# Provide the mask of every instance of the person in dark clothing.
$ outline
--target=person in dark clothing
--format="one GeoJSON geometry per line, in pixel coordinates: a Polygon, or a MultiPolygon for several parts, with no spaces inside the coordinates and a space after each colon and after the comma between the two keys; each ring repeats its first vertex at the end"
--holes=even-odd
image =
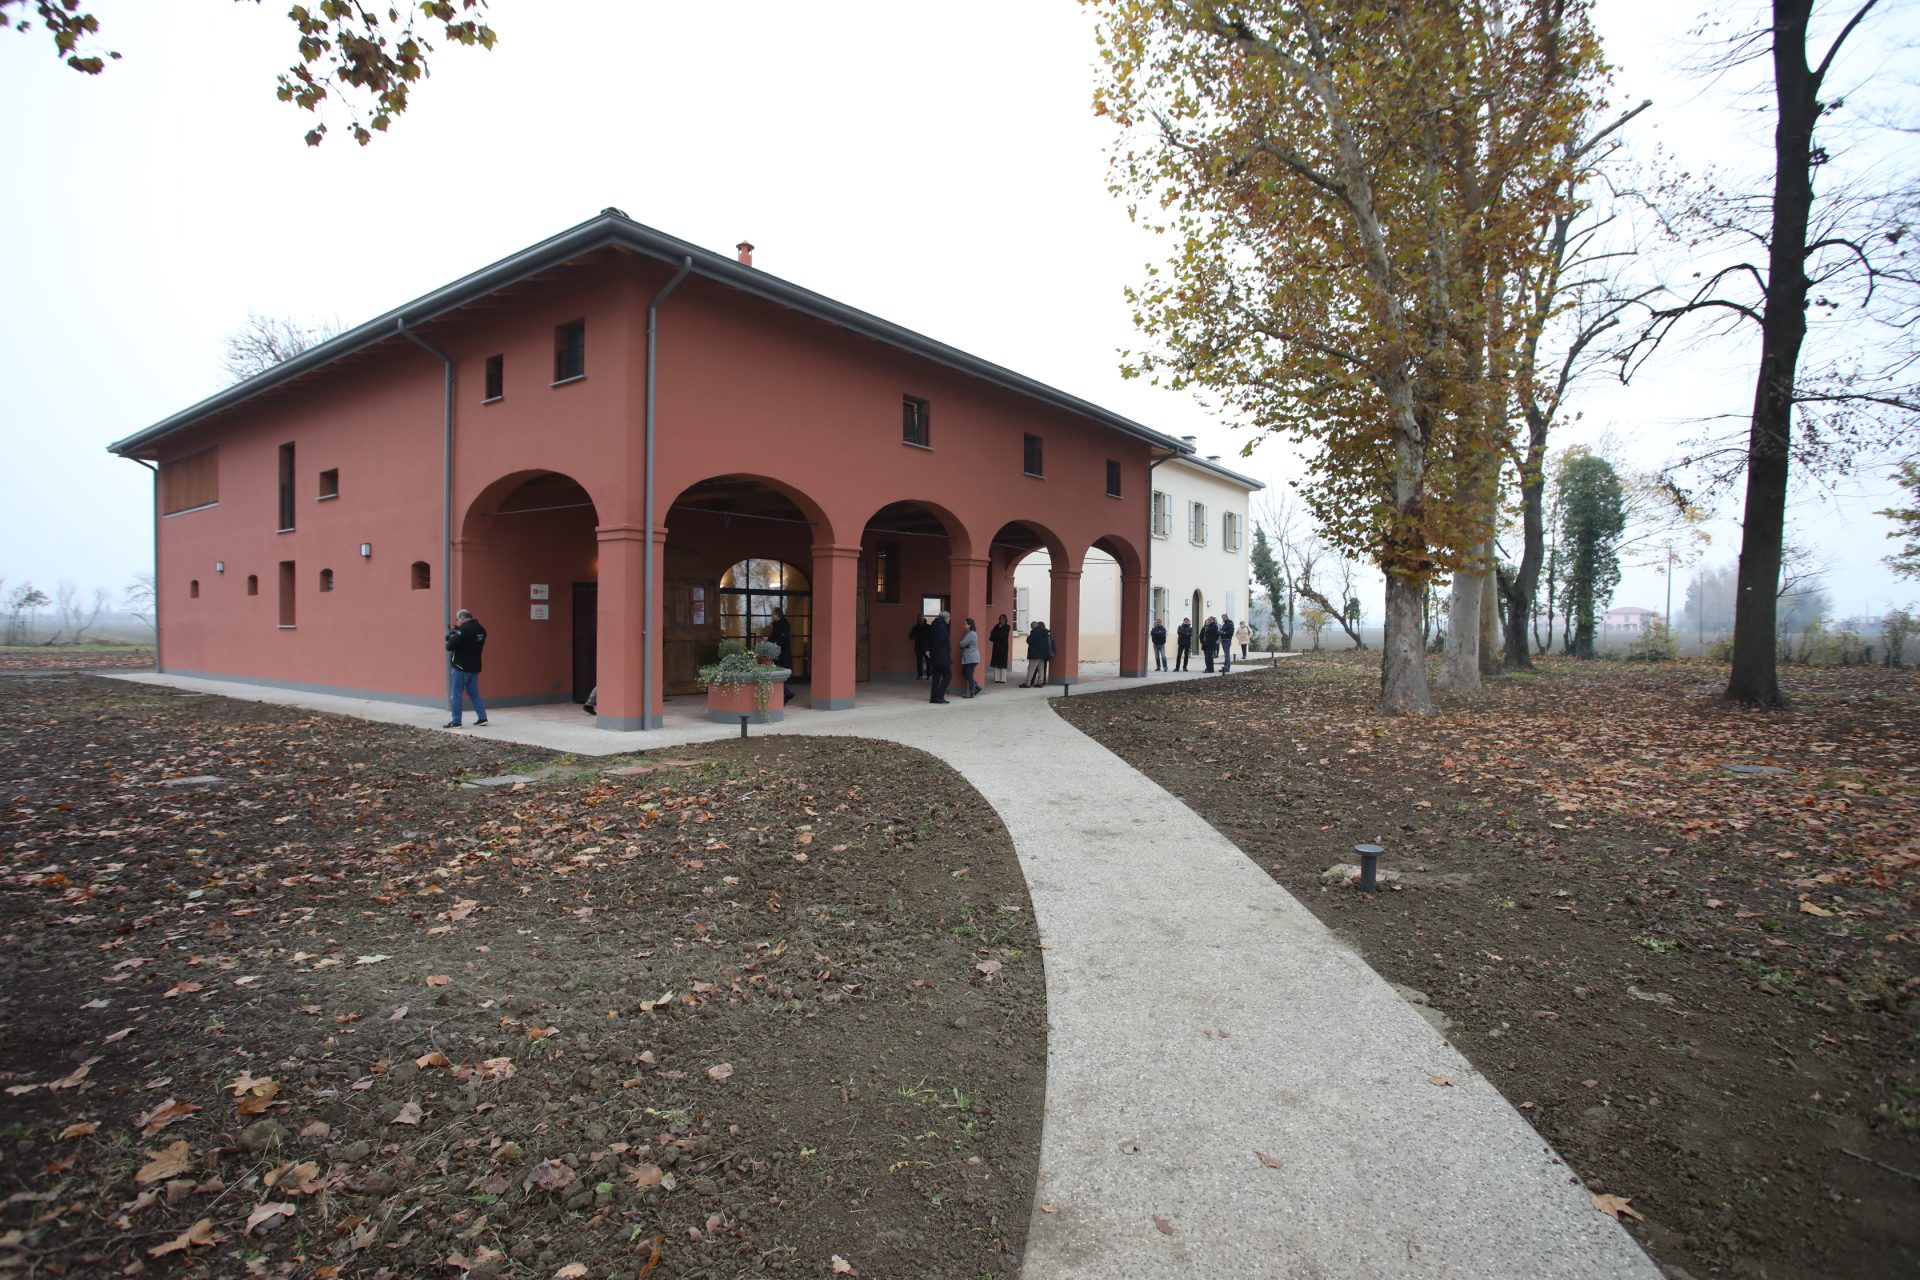
{"type": "Polygon", "coordinates": [[[1036,620],[1027,638],[1027,675],[1022,687],[1045,687],[1049,677],[1049,665],[1054,653],[1053,640],[1044,623],[1036,620]]]}
{"type": "Polygon", "coordinates": [[[1219,639],[1221,647],[1222,665],[1221,670],[1222,674],[1230,672],[1233,655],[1232,651],[1234,640],[1236,624],[1230,617],[1223,614],[1219,623],[1219,639]]]}
{"type": "Polygon", "coordinates": [[[1205,619],[1200,632],[1200,644],[1205,664],[1204,669],[1208,674],[1213,672],[1219,644],[1219,627],[1216,619],[1210,615],[1205,619]]]}
{"type": "Polygon", "coordinates": [[[1010,661],[1010,647],[1011,629],[1007,615],[1002,614],[989,634],[990,652],[989,664],[993,682],[1005,683],[1010,661]]]}
{"type": "Polygon", "coordinates": [[[1174,669],[1178,671],[1188,671],[1193,647],[1193,628],[1189,619],[1184,618],[1176,631],[1177,643],[1175,665],[1174,669]]]}
{"type": "Polygon", "coordinates": [[[931,673],[928,659],[930,634],[932,629],[928,619],[922,615],[908,632],[908,636],[912,644],[916,663],[916,679],[928,678],[931,673]]]}
{"type": "Polygon", "coordinates": [[[942,611],[930,626],[927,647],[928,670],[932,683],[929,702],[945,706],[949,701],[945,696],[952,677],[952,650],[949,613],[942,611]]]}
{"type": "MultiPolygon", "coordinates": [[[[772,608],[772,619],[766,633],[766,640],[777,646],[779,651],[775,660],[778,666],[791,672],[793,668],[793,656],[791,644],[791,625],[780,606],[772,608]]],[[[794,696],[790,681],[783,684],[783,703],[791,702],[794,696]]]]}
{"type": "Polygon", "coordinates": [[[1167,633],[1164,623],[1156,621],[1150,632],[1150,637],[1153,645],[1155,660],[1155,670],[1164,671],[1168,670],[1165,648],[1167,633]]]}
{"type": "Polygon", "coordinates": [[[478,681],[482,663],[482,652],[487,632],[469,610],[461,609],[457,613],[454,625],[446,632],[445,647],[449,657],[449,676],[448,695],[450,719],[443,727],[457,728],[462,726],[463,700],[470,697],[476,714],[475,727],[488,725],[488,714],[480,695],[478,681]]]}

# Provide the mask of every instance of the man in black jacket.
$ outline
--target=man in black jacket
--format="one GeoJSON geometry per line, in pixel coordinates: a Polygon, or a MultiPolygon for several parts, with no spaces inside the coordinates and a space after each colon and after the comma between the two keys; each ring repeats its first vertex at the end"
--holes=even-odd
{"type": "Polygon", "coordinates": [[[928,668],[932,682],[930,704],[948,704],[945,694],[950,683],[952,671],[952,651],[949,613],[942,611],[931,625],[927,639],[928,668]]]}
{"type": "Polygon", "coordinates": [[[913,647],[916,665],[916,679],[927,678],[930,674],[928,659],[929,638],[932,629],[926,616],[919,617],[907,633],[913,647]]]}
{"type": "Polygon", "coordinates": [[[1150,631],[1150,637],[1154,651],[1155,663],[1155,670],[1164,672],[1168,669],[1165,648],[1167,632],[1163,622],[1156,621],[1150,631]]]}
{"type": "Polygon", "coordinates": [[[1189,619],[1184,618],[1176,631],[1177,645],[1176,656],[1174,669],[1178,671],[1188,671],[1192,652],[1193,636],[1193,628],[1189,619]]]}
{"type": "Polygon", "coordinates": [[[481,698],[478,685],[482,653],[487,634],[469,610],[462,609],[457,612],[455,623],[446,633],[445,646],[449,656],[449,703],[450,719],[443,728],[462,728],[463,696],[471,699],[476,715],[475,727],[488,725],[488,715],[481,698]]]}

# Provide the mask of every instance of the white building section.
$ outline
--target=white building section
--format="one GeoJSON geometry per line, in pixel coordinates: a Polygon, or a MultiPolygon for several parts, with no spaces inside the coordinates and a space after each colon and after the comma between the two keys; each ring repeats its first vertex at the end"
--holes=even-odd
{"type": "MultiPolygon", "coordinates": [[[[1233,618],[1238,625],[1246,622],[1250,599],[1251,494],[1265,485],[1221,466],[1217,458],[1187,456],[1167,460],[1154,469],[1149,546],[1149,626],[1158,621],[1167,627],[1169,662],[1174,650],[1174,634],[1183,619],[1192,621],[1196,631],[1207,616],[1233,618]]],[[[1094,548],[1086,555],[1080,587],[1081,620],[1080,657],[1083,662],[1113,662],[1119,659],[1120,580],[1116,561],[1094,548]]],[[[1043,611],[1050,594],[1050,556],[1042,549],[1024,559],[1015,570],[1017,628],[1024,632],[1036,618],[1052,624],[1043,611]]]]}

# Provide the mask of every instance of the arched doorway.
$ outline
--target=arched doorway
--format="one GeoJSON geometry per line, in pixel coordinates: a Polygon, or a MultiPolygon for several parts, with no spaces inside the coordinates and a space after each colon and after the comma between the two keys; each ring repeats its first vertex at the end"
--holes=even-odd
{"type": "Polygon", "coordinates": [[[765,635],[774,605],[785,608],[791,622],[796,685],[809,682],[814,670],[813,545],[824,534],[824,520],[806,496],[757,476],[731,475],[706,479],[684,490],[668,505],[661,604],[662,692],[668,696],[699,694],[698,667],[715,661],[721,640],[731,638],[750,644],[765,635]]]}
{"type": "Polygon", "coordinates": [[[468,507],[457,542],[456,607],[472,610],[490,632],[485,661],[487,699],[505,705],[585,700],[597,681],[598,522],[594,500],[580,482],[562,472],[530,471],[505,476],[485,488],[468,507]]]}
{"type": "MultiPolygon", "coordinates": [[[[955,561],[967,558],[969,541],[963,526],[951,512],[927,502],[903,499],[880,508],[866,521],[861,540],[860,603],[856,619],[856,679],[904,678],[918,674],[911,633],[917,620],[945,609],[965,610],[964,586],[955,582],[955,561]]],[[[986,594],[993,595],[990,578],[986,594]]]]}

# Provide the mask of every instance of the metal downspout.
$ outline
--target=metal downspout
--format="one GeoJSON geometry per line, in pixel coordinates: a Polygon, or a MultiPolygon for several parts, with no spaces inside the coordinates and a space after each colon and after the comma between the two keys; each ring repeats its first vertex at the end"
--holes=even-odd
{"type": "Polygon", "coordinates": [[[451,594],[451,514],[453,422],[455,382],[455,366],[453,357],[424,339],[408,328],[404,316],[397,319],[397,332],[444,361],[442,501],[443,513],[441,573],[443,604],[442,615],[450,626],[452,617],[451,594]]]}
{"type": "Polygon", "coordinates": [[[163,671],[161,649],[159,566],[159,544],[161,519],[158,464],[134,457],[135,463],[149,468],[153,475],[154,497],[154,515],[153,566],[152,580],[153,586],[153,615],[155,660],[154,664],[156,673],[163,671]]]}
{"type": "Polygon", "coordinates": [[[652,618],[656,584],[654,580],[652,533],[655,525],[655,464],[657,311],[659,307],[692,270],[691,255],[683,257],[678,271],[653,298],[647,309],[644,426],[642,611],[641,695],[640,726],[642,730],[653,729],[651,709],[656,672],[652,649],[652,618]]]}

